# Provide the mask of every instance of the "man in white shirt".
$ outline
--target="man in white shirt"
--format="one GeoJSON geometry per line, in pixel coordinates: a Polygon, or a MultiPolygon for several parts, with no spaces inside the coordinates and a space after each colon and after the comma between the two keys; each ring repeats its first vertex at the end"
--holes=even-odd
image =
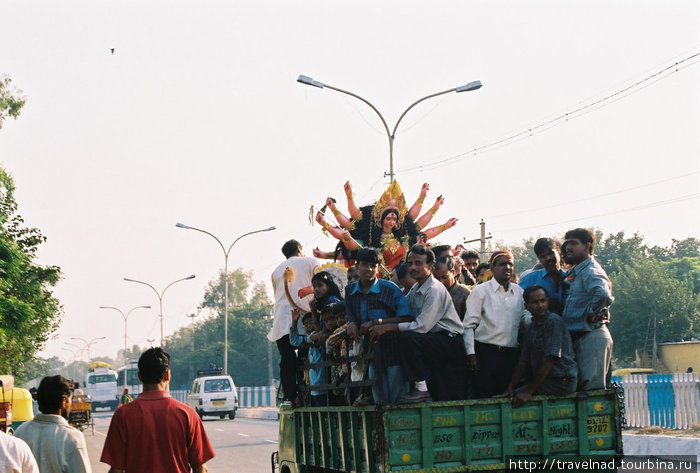
{"type": "Polygon", "coordinates": [[[42,413],[37,415],[34,420],[26,422],[19,426],[16,431],[16,436],[26,442],[31,449],[42,473],[57,473],[61,472],[82,473],[91,473],[91,468],[84,436],[80,431],[69,425],[64,417],[71,411],[73,382],[59,375],[42,378],[37,394],[39,407],[42,413]]]}
{"type": "Polygon", "coordinates": [[[503,392],[507,386],[518,360],[518,336],[521,324],[529,322],[529,314],[524,308],[522,288],[511,281],[514,268],[514,260],[510,251],[495,251],[490,260],[493,279],[474,287],[467,301],[467,314],[464,320],[464,331],[463,335],[469,369],[474,373],[473,390],[475,398],[490,397],[503,392]]]}
{"type": "Polygon", "coordinates": [[[465,354],[462,338],[463,327],[449,293],[443,284],[431,276],[435,261],[435,256],[431,249],[419,244],[413,246],[408,253],[407,260],[410,275],[416,282],[407,296],[410,308],[416,320],[394,324],[381,324],[370,328],[370,334],[373,339],[381,334],[392,331],[401,332],[400,347],[403,375],[406,380],[413,383],[412,389],[398,400],[400,404],[434,400],[441,401],[464,399],[466,394],[466,376],[453,376],[453,367],[463,367],[465,354]],[[426,373],[430,371],[430,390],[426,384],[426,373]]]}
{"type": "Polygon", "coordinates": [[[39,469],[35,459],[28,445],[22,440],[0,431],[0,473],[39,473],[39,469]]]}
{"type": "Polygon", "coordinates": [[[297,394],[297,360],[295,352],[295,347],[290,344],[289,333],[292,322],[292,307],[287,298],[284,286],[284,273],[287,268],[291,268],[295,275],[293,282],[288,283],[289,293],[298,307],[308,312],[312,293],[302,298],[297,297],[300,289],[310,286],[314,272],[318,267],[317,259],[303,256],[301,244],[295,240],[289,240],[282,246],[282,252],[287,259],[274,270],[271,277],[275,301],[273,312],[274,319],[273,326],[267,336],[269,340],[276,343],[281,356],[280,365],[280,376],[285,400],[295,401],[297,394]]]}

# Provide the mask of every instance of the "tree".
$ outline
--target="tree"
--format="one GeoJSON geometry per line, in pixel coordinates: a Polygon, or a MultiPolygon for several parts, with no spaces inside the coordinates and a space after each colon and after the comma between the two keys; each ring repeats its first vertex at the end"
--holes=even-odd
{"type": "Polygon", "coordinates": [[[62,315],[62,308],[57,299],[52,296],[52,288],[60,279],[60,268],[53,266],[42,267],[34,263],[35,255],[40,244],[45,242],[45,238],[37,228],[25,228],[22,217],[16,213],[17,204],[14,198],[14,183],[11,177],[4,169],[0,168],[0,347],[0,372],[11,373],[21,378],[25,365],[43,345],[51,334],[58,328],[62,315]]]}
{"type": "Polygon", "coordinates": [[[10,117],[17,119],[23,106],[26,103],[26,99],[21,95],[21,91],[17,90],[11,83],[11,79],[8,77],[0,77],[0,129],[1,129],[6,118],[10,117]]]}
{"type": "Polygon", "coordinates": [[[694,290],[694,283],[690,277],[679,278],[670,268],[672,263],[649,259],[642,259],[633,262],[610,276],[616,301],[611,308],[611,322],[610,327],[615,345],[615,357],[625,362],[632,362],[635,357],[635,350],[641,350],[652,335],[655,326],[657,343],[680,341],[687,338],[700,336],[700,297],[694,290]]]}
{"type": "Polygon", "coordinates": [[[647,258],[649,255],[649,250],[643,240],[643,236],[636,233],[631,238],[625,238],[624,231],[608,235],[604,240],[602,233],[598,230],[596,233],[597,246],[594,252],[596,259],[606,271],[609,274],[623,270],[634,262],[647,258]]]}
{"type": "MultiPolygon", "coordinates": [[[[268,385],[267,365],[268,361],[267,336],[271,323],[272,304],[267,295],[263,283],[254,283],[251,272],[245,272],[241,269],[237,269],[229,274],[229,352],[228,357],[229,371],[237,385],[268,385]]],[[[215,314],[191,327],[183,327],[165,341],[165,347],[173,356],[172,385],[178,388],[188,386],[197,370],[207,368],[210,364],[223,365],[224,342],[223,337],[223,319],[220,315],[223,311],[224,274],[220,272],[214,280],[210,281],[201,306],[213,309],[215,314]]],[[[278,363],[278,350],[274,350],[275,359],[271,361],[276,368],[278,363]]]]}

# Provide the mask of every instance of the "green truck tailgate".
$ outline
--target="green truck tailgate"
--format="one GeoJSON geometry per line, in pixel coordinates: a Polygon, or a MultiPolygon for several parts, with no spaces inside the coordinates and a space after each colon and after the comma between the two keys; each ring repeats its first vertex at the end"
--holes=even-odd
{"type": "Polygon", "coordinates": [[[288,405],[283,405],[280,412],[280,447],[278,461],[282,473],[311,472],[313,467],[331,471],[374,473],[405,471],[438,473],[495,470],[512,468],[517,460],[537,461],[594,457],[601,460],[611,459],[622,453],[619,404],[616,392],[603,390],[561,397],[536,396],[522,408],[513,409],[507,400],[491,399],[365,408],[339,407],[291,409],[288,405]]]}

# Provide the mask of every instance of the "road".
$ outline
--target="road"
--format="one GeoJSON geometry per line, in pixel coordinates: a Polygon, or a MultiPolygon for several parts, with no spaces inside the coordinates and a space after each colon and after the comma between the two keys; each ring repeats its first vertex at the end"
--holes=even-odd
{"type": "MultiPolygon", "coordinates": [[[[217,457],[206,463],[211,473],[262,473],[270,471],[270,455],[277,450],[278,428],[278,421],[238,418],[234,420],[222,420],[212,417],[204,417],[204,425],[217,457]]],[[[111,411],[101,410],[94,415],[95,423],[95,435],[90,428],[84,431],[92,467],[94,473],[107,473],[110,467],[99,461],[111,417],[111,411]]]]}

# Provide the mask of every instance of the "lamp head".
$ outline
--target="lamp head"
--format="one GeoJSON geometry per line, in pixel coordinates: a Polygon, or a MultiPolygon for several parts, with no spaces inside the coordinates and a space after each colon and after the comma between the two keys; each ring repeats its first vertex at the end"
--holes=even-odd
{"type": "Polygon", "coordinates": [[[298,76],[297,82],[319,88],[325,88],[324,84],[318,81],[316,81],[311,78],[307,76],[301,75],[298,76]]]}
{"type": "Polygon", "coordinates": [[[180,223],[176,223],[175,227],[186,229],[191,229],[191,227],[187,225],[180,223]]]}
{"type": "Polygon", "coordinates": [[[185,279],[187,280],[194,279],[196,276],[193,274],[188,276],[185,279]]]}
{"type": "Polygon", "coordinates": [[[482,87],[482,85],[481,81],[477,80],[456,88],[455,90],[457,93],[476,90],[482,87]]]}

